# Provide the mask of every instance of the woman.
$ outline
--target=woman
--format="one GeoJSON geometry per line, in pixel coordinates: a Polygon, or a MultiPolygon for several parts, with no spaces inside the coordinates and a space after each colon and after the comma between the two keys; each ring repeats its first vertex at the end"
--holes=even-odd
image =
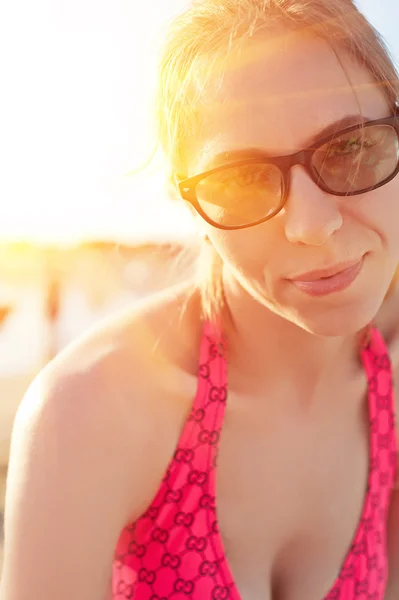
{"type": "Polygon", "coordinates": [[[34,382],[19,411],[13,433],[5,518],[5,559],[0,600],[101,600],[107,596],[116,600],[321,600],[381,600],[399,597],[399,502],[395,484],[397,452],[393,382],[399,376],[398,297],[394,278],[399,259],[399,123],[395,116],[399,88],[394,68],[377,34],[349,0],[204,0],[191,6],[174,24],[161,65],[159,95],[160,138],[168,159],[176,191],[189,203],[205,236],[200,279],[162,294],[82,338],[51,363],[34,382]]]}

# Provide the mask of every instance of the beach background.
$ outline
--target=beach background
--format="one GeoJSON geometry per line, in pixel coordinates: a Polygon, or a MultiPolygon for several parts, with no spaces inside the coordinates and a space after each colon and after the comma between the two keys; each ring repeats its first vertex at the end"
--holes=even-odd
{"type": "MultiPolygon", "coordinates": [[[[0,314],[0,568],[1,572],[2,527],[9,446],[15,413],[28,386],[40,369],[63,348],[92,325],[154,292],[188,277],[194,269],[194,251],[200,236],[187,206],[167,197],[165,164],[158,153],[150,160],[157,145],[152,108],[159,44],[165,23],[188,2],[181,0],[149,0],[138,7],[134,0],[71,0],[67,3],[56,0],[15,0],[0,9],[0,74],[2,85],[0,104],[0,314]]],[[[399,58],[399,39],[396,32],[399,13],[398,0],[358,0],[357,4],[386,39],[394,57],[399,58]]]]}

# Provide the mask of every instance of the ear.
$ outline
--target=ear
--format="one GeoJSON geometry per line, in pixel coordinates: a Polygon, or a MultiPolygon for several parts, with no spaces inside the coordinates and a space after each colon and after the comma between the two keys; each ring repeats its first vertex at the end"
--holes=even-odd
{"type": "MultiPolygon", "coordinates": [[[[184,176],[178,174],[172,171],[167,179],[167,189],[169,197],[174,200],[178,200],[182,201],[178,186],[179,182],[186,178],[184,176]]],[[[194,208],[190,203],[184,201],[186,206],[190,211],[194,219],[199,232],[202,237],[207,237],[207,230],[203,220],[194,208]]]]}
{"type": "Polygon", "coordinates": [[[172,172],[167,176],[166,183],[166,190],[169,197],[174,200],[181,200],[181,197],[178,186],[179,179],[177,175],[173,172],[172,172]]]}

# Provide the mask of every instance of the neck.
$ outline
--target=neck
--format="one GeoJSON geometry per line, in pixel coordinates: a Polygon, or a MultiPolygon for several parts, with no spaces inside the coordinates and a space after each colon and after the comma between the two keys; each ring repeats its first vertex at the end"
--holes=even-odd
{"type": "Polygon", "coordinates": [[[237,381],[247,388],[250,381],[254,389],[270,388],[273,383],[290,382],[300,392],[311,394],[333,371],[358,369],[362,333],[352,334],[346,337],[326,337],[313,334],[262,305],[240,286],[238,282],[226,278],[224,285],[226,307],[229,315],[229,325],[227,329],[229,352],[229,370],[237,381]]]}

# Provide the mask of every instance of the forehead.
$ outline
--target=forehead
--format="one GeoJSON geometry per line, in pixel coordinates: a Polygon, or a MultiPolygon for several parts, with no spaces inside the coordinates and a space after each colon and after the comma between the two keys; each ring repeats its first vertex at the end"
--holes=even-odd
{"type": "Polygon", "coordinates": [[[388,103],[368,71],[342,55],[338,58],[329,45],[322,40],[304,33],[282,32],[264,41],[252,42],[231,55],[224,66],[222,77],[216,78],[203,91],[199,112],[201,131],[196,140],[193,154],[196,158],[192,165],[193,171],[197,172],[216,154],[239,148],[258,147],[276,155],[292,152],[302,147],[305,141],[330,124],[348,115],[356,115],[360,113],[369,118],[382,118],[389,115],[388,103]]]}

